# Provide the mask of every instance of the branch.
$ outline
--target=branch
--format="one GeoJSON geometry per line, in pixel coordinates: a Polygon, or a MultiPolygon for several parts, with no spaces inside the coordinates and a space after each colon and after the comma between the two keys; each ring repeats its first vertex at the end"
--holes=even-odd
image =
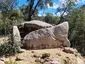
{"type": "Polygon", "coordinates": [[[34,4],[34,0],[31,0],[30,4],[29,7],[30,5],[29,13],[30,15],[34,4]]]}
{"type": "Polygon", "coordinates": [[[31,16],[33,15],[38,5],[41,0],[38,0],[37,4],[35,6],[31,16]]]}
{"type": "Polygon", "coordinates": [[[30,11],[32,9],[34,4],[34,0],[31,0],[30,5],[30,11]]]}
{"type": "Polygon", "coordinates": [[[61,15],[62,17],[67,10],[67,7],[66,7],[61,15]]]}

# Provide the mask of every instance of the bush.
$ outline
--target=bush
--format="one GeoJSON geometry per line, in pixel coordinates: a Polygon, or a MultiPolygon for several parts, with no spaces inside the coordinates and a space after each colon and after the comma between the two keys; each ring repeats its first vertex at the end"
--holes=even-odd
{"type": "Polygon", "coordinates": [[[0,47],[0,56],[6,55],[5,56],[13,55],[19,52],[20,52],[20,50],[18,46],[14,44],[8,43],[3,43],[5,44],[1,44],[0,47]]]}
{"type": "Polygon", "coordinates": [[[47,13],[43,20],[48,23],[53,24],[58,24],[58,23],[60,19],[59,17],[52,15],[54,14],[47,13]]]}
{"type": "Polygon", "coordinates": [[[69,23],[70,27],[69,28],[69,39],[71,43],[71,45],[72,47],[77,49],[82,55],[85,55],[85,6],[84,6],[82,7],[81,7],[77,9],[74,10],[68,14],[67,19],[69,23]]]}

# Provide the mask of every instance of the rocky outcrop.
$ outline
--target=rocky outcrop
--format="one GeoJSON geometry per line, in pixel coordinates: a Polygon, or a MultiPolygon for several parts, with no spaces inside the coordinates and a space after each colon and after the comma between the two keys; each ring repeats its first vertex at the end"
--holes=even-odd
{"type": "Polygon", "coordinates": [[[21,45],[21,38],[20,33],[17,27],[18,26],[13,26],[13,40],[15,44],[20,45],[21,45]]]}
{"type": "Polygon", "coordinates": [[[24,26],[24,25],[28,27],[32,26],[31,27],[37,26],[35,27],[44,27],[42,28],[46,27],[45,28],[53,26],[52,25],[43,21],[35,20],[31,20],[33,21],[29,21],[21,23],[22,26],[24,26]]]}
{"type": "Polygon", "coordinates": [[[20,32],[21,37],[24,38],[27,34],[31,32],[39,29],[44,28],[52,27],[52,25],[48,23],[41,21],[37,20],[33,20],[31,21],[26,21],[22,23],[19,25],[18,25],[20,32]]]}
{"type": "Polygon", "coordinates": [[[0,60],[0,64],[6,64],[4,62],[0,60]]]}
{"type": "Polygon", "coordinates": [[[68,28],[69,30],[68,22],[64,22],[60,24],[52,27],[43,29],[36,30],[32,32],[31,32],[24,37],[23,44],[26,49],[41,49],[50,48],[63,47],[69,47],[70,45],[70,43],[68,39],[68,28]]]}

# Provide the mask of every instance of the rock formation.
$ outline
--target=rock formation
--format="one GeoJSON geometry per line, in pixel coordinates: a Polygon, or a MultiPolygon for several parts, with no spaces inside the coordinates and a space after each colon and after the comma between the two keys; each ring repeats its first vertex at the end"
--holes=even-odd
{"type": "Polygon", "coordinates": [[[21,45],[21,38],[20,33],[17,26],[13,26],[13,40],[15,44],[20,45],[21,45]]]}
{"type": "Polygon", "coordinates": [[[69,47],[70,45],[70,43],[68,39],[68,28],[69,30],[68,22],[64,22],[60,24],[49,28],[47,28],[36,30],[32,32],[31,32],[24,37],[23,44],[26,49],[40,49],[51,48],[64,47],[69,47]]]}
{"type": "Polygon", "coordinates": [[[4,62],[0,60],[0,64],[6,64],[4,62]]]}
{"type": "Polygon", "coordinates": [[[19,25],[18,25],[20,32],[21,37],[24,38],[27,34],[31,32],[39,29],[44,28],[52,27],[52,25],[48,23],[41,21],[37,20],[33,20],[31,21],[26,21],[22,23],[19,25]]]}

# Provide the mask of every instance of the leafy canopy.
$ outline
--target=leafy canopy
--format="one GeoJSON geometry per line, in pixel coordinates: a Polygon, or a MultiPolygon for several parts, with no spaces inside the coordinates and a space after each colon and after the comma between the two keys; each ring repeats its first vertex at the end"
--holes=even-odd
{"type": "Polygon", "coordinates": [[[52,0],[27,0],[28,4],[26,7],[23,7],[24,10],[25,8],[24,12],[26,15],[24,16],[27,16],[27,20],[30,21],[31,20],[33,15],[35,14],[33,13],[40,11],[42,9],[43,9],[47,8],[47,4],[51,4],[49,5],[52,6],[52,0]]]}

